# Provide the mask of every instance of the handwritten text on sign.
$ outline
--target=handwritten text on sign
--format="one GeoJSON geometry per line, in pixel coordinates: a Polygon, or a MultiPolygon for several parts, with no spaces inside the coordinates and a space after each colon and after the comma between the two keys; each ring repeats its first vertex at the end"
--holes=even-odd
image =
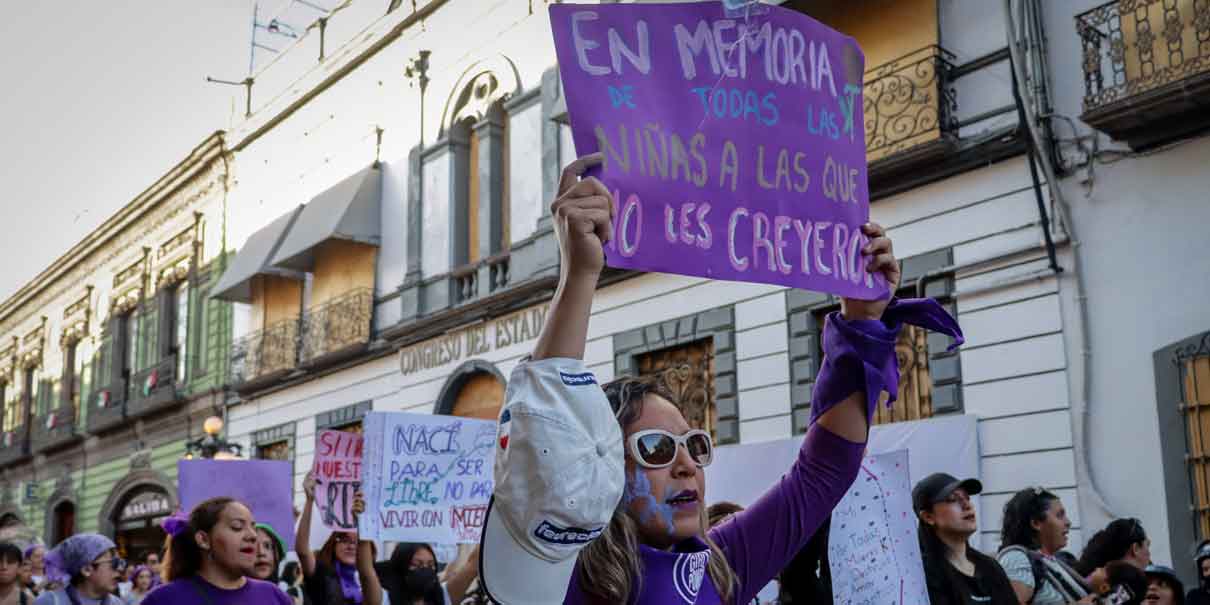
{"type": "Polygon", "coordinates": [[[356,529],[356,522],[352,509],[355,493],[361,487],[361,466],[363,447],[363,437],[356,433],[333,430],[323,430],[316,434],[316,453],[313,470],[318,483],[316,497],[324,525],[332,529],[346,531],[356,529]]]}
{"type": "Polygon", "coordinates": [[[834,602],[838,605],[929,605],[917,533],[917,521],[911,505],[911,491],[907,449],[864,458],[856,480],[832,513],[828,550],[832,579],[834,602]]]}
{"type": "Polygon", "coordinates": [[[747,19],[727,19],[721,1],[683,4],[585,6],[568,4],[550,6],[555,42],[577,152],[604,152],[602,179],[615,197],[615,237],[606,250],[610,266],[792,286],[865,299],[885,297],[888,289],[881,277],[868,275],[860,249],[869,241],[859,230],[869,217],[862,103],[864,56],[855,41],[795,11],[776,7],[747,19]]]}
{"type": "Polygon", "coordinates": [[[365,419],[365,456],[362,468],[363,486],[369,510],[359,518],[362,536],[380,540],[447,543],[473,543],[478,541],[485,518],[486,507],[493,489],[493,463],[496,422],[447,416],[396,412],[372,412],[365,419]]]}

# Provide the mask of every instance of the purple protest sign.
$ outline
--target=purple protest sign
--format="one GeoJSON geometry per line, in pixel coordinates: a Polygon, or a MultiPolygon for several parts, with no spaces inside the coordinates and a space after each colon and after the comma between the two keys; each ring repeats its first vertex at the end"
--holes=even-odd
{"type": "Polygon", "coordinates": [[[182,511],[188,512],[199,503],[214,497],[231,497],[243,502],[251,509],[256,522],[269,524],[286,542],[286,550],[292,550],[294,542],[294,521],[292,497],[292,463],[285,461],[261,460],[180,460],[178,464],[178,487],[182,511]]]}
{"type": "Polygon", "coordinates": [[[856,41],[794,11],[774,6],[746,17],[728,18],[721,1],[677,4],[551,5],[550,16],[576,149],[581,154],[604,152],[601,178],[616,198],[615,238],[607,247],[608,264],[614,267],[784,285],[864,299],[887,297],[887,285],[880,275],[870,276],[860,251],[868,240],[859,229],[868,219],[869,203],[862,112],[864,57],[856,41]]]}

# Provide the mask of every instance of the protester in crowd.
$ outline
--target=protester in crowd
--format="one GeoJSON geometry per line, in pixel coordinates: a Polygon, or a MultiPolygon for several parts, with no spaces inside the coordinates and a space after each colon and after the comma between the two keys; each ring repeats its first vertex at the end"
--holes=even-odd
{"type": "Polygon", "coordinates": [[[248,577],[253,573],[256,561],[257,535],[251,511],[242,503],[227,496],[202,501],[186,516],[180,513],[172,515],[163,524],[165,530],[171,537],[167,551],[164,556],[165,584],[154,589],[144,599],[141,605],[243,605],[252,603],[267,605],[292,605],[288,597],[273,584],[248,577]]]}
{"type": "MultiPolygon", "coordinates": [[[[576,179],[602,156],[598,154],[577,160],[564,170],[553,212],[561,254],[560,282],[532,356],[513,372],[500,422],[494,493],[481,542],[480,578],[489,596],[505,604],[586,603],[664,604],[682,602],[684,593],[703,603],[746,603],[799,553],[857,476],[871,417],[884,389],[893,401],[897,393],[895,342],[900,322],[912,321],[960,335],[956,323],[933,301],[842,300],[842,310],[829,316],[824,329],[825,358],[815,384],[811,425],[794,466],[752,506],[711,530],[706,530],[704,467],[710,463],[713,445],[707,432],[692,431],[670,395],[651,381],[622,378],[601,389],[582,363],[592,301],[604,262],[603,244],[611,238],[612,195],[596,178],[576,179]]],[[[882,228],[867,224],[862,231],[873,240],[863,250],[871,273],[882,274],[894,289],[900,272],[882,228]]]]}
{"type": "Polygon", "coordinates": [[[36,596],[41,592],[35,584],[32,578],[33,577],[32,566],[29,560],[24,559],[18,570],[18,580],[21,587],[29,591],[36,596]]]}
{"type": "Polygon", "coordinates": [[[710,505],[707,509],[707,517],[708,525],[711,529],[732,515],[743,510],[743,506],[727,501],[720,501],[710,505]]]}
{"type": "Polygon", "coordinates": [[[1001,550],[997,558],[1009,579],[1021,605],[1062,605],[1072,603],[1094,603],[1093,595],[1081,575],[1054,555],[1066,546],[1071,523],[1059,497],[1044,489],[1035,487],[1019,491],[1005,504],[1001,537],[1001,550]]]}
{"type": "Polygon", "coordinates": [[[1112,520],[1105,528],[1095,533],[1086,545],[1075,569],[1086,577],[1092,576],[1096,569],[1104,567],[1113,561],[1123,561],[1131,564],[1141,570],[1146,568],[1150,563],[1150,541],[1139,520],[1132,518],[1112,520]]]}
{"type": "MultiPolygon", "coordinates": [[[[707,507],[706,515],[709,529],[713,529],[721,523],[728,520],[735,514],[745,509],[741,506],[730,501],[720,501],[707,507]]],[[[747,605],[762,605],[779,603],[779,596],[781,591],[780,584],[781,577],[786,573],[784,569],[776,579],[772,580],[761,589],[747,605]]]]}
{"type": "Polygon", "coordinates": [[[820,527],[779,576],[779,588],[778,603],[782,605],[818,605],[832,602],[832,588],[828,555],[828,544],[830,528],[830,519],[825,519],[820,527]]]}
{"type": "Polygon", "coordinates": [[[143,563],[150,571],[152,576],[151,583],[153,589],[163,583],[162,575],[161,558],[160,552],[153,550],[145,554],[143,563]]]}
{"type": "Polygon", "coordinates": [[[123,599],[124,605],[139,605],[153,588],[152,583],[153,571],[145,565],[140,565],[133,568],[130,575],[132,585],[130,591],[123,599]]]}
{"type": "Polygon", "coordinates": [[[1143,570],[1131,563],[1121,560],[1109,562],[1103,569],[1104,575],[1104,581],[1098,586],[1094,586],[1098,605],[1138,605],[1143,602],[1148,591],[1148,580],[1143,570]]]}
{"type": "Polygon", "coordinates": [[[277,585],[279,581],[278,574],[280,563],[285,556],[286,550],[284,541],[280,536],[270,525],[263,523],[255,524],[257,535],[257,543],[256,562],[251,577],[277,585]]]}
{"type": "Polygon", "coordinates": [[[130,576],[131,569],[129,566],[121,572],[118,582],[113,594],[124,600],[126,596],[130,593],[133,583],[130,576]]]}
{"type": "Polygon", "coordinates": [[[447,605],[461,603],[477,573],[478,546],[471,550],[468,556],[459,557],[459,561],[446,568],[443,582],[437,571],[438,566],[435,554],[430,545],[421,543],[401,543],[396,545],[389,560],[375,563],[376,571],[391,605],[447,605]]]}
{"type": "Polygon", "coordinates": [[[34,601],[34,596],[22,584],[20,580],[20,569],[25,562],[24,555],[20,548],[12,543],[0,543],[0,605],[31,605],[34,601]]]}
{"type": "Polygon", "coordinates": [[[1145,571],[1148,583],[1145,601],[1148,605],[1185,605],[1186,600],[1183,584],[1173,569],[1165,566],[1149,565],[1145,571]]]}
{"type": "Polygon", "coordinates": [[[983,554],[969,545],[969,538],[978,531],[978,524],[971,497],[982,492],[982,485],[976,478],[960,480],[946,473],[934,473],[914,485],[912,495],[913,507],[919,522],[918,534],[929,597],[932,605],[966,605],[970,603],[989,603],[993,605],[1018,605],[1018,599],[1005,573],[995,559],[983,554]]]}
{"type": "Polygon", "coordinates": [[[26,548],[23,554],[25,559],[29,564],[31,568],[31,574],[30,581],[36,588],[39,593],[42,589],[43,585],[47,582],[45,566],[45,558],[46,550],[44,546],[40,544],[32,544],[26,548]]]}
{"type": "Polygon", "coordinates": [[[1200,543],[1194,555],[1195,568],[1197,572],[1198,584],[1189,591],[1186,598],[1186,605],[1210,605],[1210,540],[1206,540],[1200,543]]]}
{"type": "Polygon", "coordinates": [[[120,605],[120,600],[112,595],[121,573],[126,567],[126,562],[118,556],[116,546],[110,539],[101,534],[75,534],[59,544],[45,556],[45,571],[49,581],[60,583],[64,587],[44,592],[35,600],[35,605],[120,605]]]}
{"type": "MultiPolygon", "coordinates": [[[[333,532],[319,551],[311,551],[310,546],[311,511],[314,506],[315,488],[319,483],[309,471],[304,481],[304,491],[306,499],[296,532],[295,549],[299,557],[303,580],[304,592],[308,601],[314,605],[373,605],[370,596],[377,598],[382,596],[362,588],[367,584],[379,585],[377,574],[373,573],[375,557],[373,541],[367,541],[361,546],[355,532],[333,532]],[[364,567],[369,569],[373,578],[365,578],[364,567]]],[[[355,514],[365,506],[359,493],[355,498],[355,514]]]]}
{"type": "Polygon", "coordinates": [[[306,605],[302,585],[301,569],[298,561],[288,561],[285,565],[282,572],[279,587],[294,601],[294,605],[306,605]]]}

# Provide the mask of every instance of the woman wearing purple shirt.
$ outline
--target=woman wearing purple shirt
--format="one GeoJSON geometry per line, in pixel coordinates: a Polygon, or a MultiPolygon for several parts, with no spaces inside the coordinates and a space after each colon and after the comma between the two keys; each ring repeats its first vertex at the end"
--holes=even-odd
{"type": "Polygon", "coordinates": [[[244,605],[253,603],[268,605],[292,605],[292,600],[275,585],[247,577],[254,572],[257,548],[257,533],[251,511],[243,504],[233,499],[224,497],[207,500],[197,505],[186,519],[175,516],[165,522],[164,527],[171,537],[164,564],[167,583],[151,591],[141,605],[244,605]]]}
{"type": "MultiPolygon", "coordinates": [[[[827,317],[823,342],[825,357],[813,393],[812,422],[797,459],[789,471],[754,504],[713,529],[707,530],[704,468],[711,462],[712,444],[708,433],[692,430],[668,394],[646,381],[626,377],[603,387],[623,436],[625,487],[616,510],[599,535],[580,550],[563,603],[707,604],[745,604],[795,556],[826,518],[857,476],[871,417],[883,390],[894,400],[898,389],[894,346],[900,324],[907,322],[943,331],[961,340],[957,324],[934,301],[842,300],[841,311],[827,317]]],[[[534,373],[550,362],[573,364],[583,357],[592,300],[604,262],[603,245],[612,236],[612,195],[596,178],[576,178],[601,159],[596,153],[573,163],[562,173],[559,198],[552,207],[563,262],[560,284],[528,369],[534,373]]],[[[894,292],[901,273],[883,228],[870,224],[861,229],[871,240],[864,250],[870,272],[883,273],[894,292]]],[[[493,562],[481,559],[489,594],[507,605],[520,602],[522,590],[510,592],[509,580],[488,572],[493,562]],[[490,576],[500,578],[493,587],[490,576]]],[[[567,386],[566,400],[573,406],[576,386],[567,386]]],[[[524,384],[516,386],[516,397],[530,396],[524,384]]]]}

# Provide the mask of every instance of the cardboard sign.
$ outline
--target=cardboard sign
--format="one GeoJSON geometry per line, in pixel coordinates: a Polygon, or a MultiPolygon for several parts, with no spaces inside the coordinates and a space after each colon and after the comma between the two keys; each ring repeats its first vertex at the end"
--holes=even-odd
{"type": "Polygon", "coordinates": [[[916,515],[912,512],[908,454],[906,449],[865,458],[855,481],[832,513],[828,550],[833,589],[833,602],[839,605],[883,604],[892,605],[929,605],[929,601],[918,540],[916,515]]]}
{"type": "Polygon", "coordinates": [[[263,460],[179,460],[178,465],[178,486],[182,510],[189,511],[199,503],[214,497],[232,497],[250,507],[256,522],[269,524],[285,541],[287,550],[292,550],[294,545],[294,522],[292,498],[292,464],[287,461],[263,460]]]}
{"type": "Polygon", "coordinates": [[[868,273],[860,250],[868,241],[859,228],[868,221],[869,198],[862,107],[864,57],[856,41],[794,11],[777,7],[739,19],[728,18],[721,1],[673,4],[551,5],[550,13],[559,65],[577,153],[603,152],[605,161],[599,176],[615,198],[614,237],[606,249],[608,263],[614,267],[783,285],[866,299],[887,297],[886,281],[868,273]]]}
{"type": "Polygon", "coordinates": [[[322,523],[333,530],[352,531],[356,529],[356,521],[353,511],[354,495],[360,488],[363,439],[360,434],[335,430],[321,430],[316,435],[316,446],[313,473],[317,481],[316,499],[322,523]]]}
{"type": "Polygon", "coordinates": [[[453,544],[478,542],[486,514],[486,508],[494,487],[493,472],[496,422],[439,415],[396,412],[370,412],[364,419],[364,458],[362,468],[362,484],[368,511],[359,517],[360,536],[367,539],[453,544]]]}

